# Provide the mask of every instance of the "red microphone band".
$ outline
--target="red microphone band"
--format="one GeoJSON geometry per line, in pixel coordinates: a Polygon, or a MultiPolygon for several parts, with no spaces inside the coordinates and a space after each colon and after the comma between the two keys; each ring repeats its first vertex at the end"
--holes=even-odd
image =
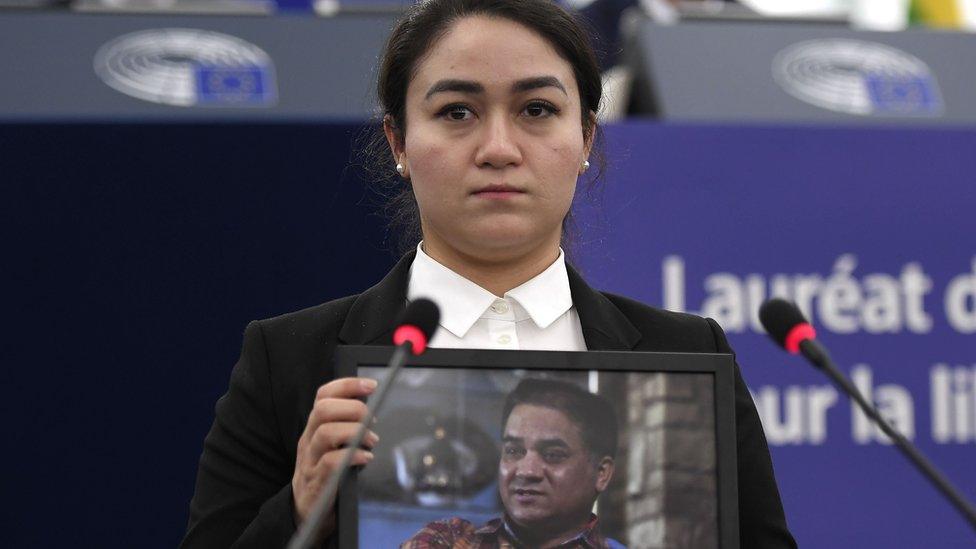
{"type": "Polygon", "coordinates": [[[415,326],[407,324],[401,326],[396,329],[393,335],[393,340],[395,344],[399,346],[405,342],[410,342],[412,346],[412,354],[419,355],[425,351],[427,344],[427,340],[422,330],[415,326]]]}
{"type": "Polygon", "coordinates": [[[813,327],[808,323],[801,323],[793,327],[787,334],[784,342],[784,346],[787,351],[796,355],[799,351],[799,346],[802,341],[816,338],[816,333],[813,327]]]}

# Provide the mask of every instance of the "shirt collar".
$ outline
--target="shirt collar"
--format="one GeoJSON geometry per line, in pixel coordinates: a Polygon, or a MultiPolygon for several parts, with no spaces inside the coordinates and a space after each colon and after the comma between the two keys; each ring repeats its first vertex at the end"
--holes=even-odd
{"type": "Polygon", "coordinates": [[[563,249],[560,248],[558,257],[550,266],[541,273],[519,286],[507,292],[505,296],[514,300],[525,310],[539,328],[545,329],[572,307],[573,303],[563,249]]]}
{"type": "MultiPolygon", "coordinates": [[[[474,324],[499,297],[437,262],[423,251],[421,242],[418,246],[416,256],[411,267],[407,295],[409,301],[422,297],[430,299],[439,306],[441,314],[440,325],[458,337],[462,339],[474,324]]],[[[520,305],[539,328],[545,329],[573,306],[564,254],[560,248],[559,257],[543,272],[519,286],[507,292],[504,297],[512,299],[520,305]]]]}
{"type": "Polygon", "coordinates": [[[418,246],[416,256],[411,267],[407,295],[408,302],[423,297],[434,301],[440,309],[440,325],[457,337],[462,338],[497,298],[493,294],[434,260],[423,251],[422,243],[418,246]]]}

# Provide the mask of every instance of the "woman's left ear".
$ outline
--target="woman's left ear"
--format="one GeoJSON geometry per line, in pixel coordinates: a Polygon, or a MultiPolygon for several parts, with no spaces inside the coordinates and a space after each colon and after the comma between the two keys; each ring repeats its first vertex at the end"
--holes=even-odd
{"type": "Polygon", "coordinates": [[[590,163],[588,160],[593,147],[597,130],[597,122],[596,113],[590,110],[589,117],[589,122],[588,131],[584,132],[584,152],[579,173],[582,174],[590,167],[590,163]]]}
{"type": "Polygon", "coordinates": [[[592,149],[597,131],[597,114],[593,111],[589,111],[589,131],[585,133],[584,138],[585,144],[584,144],[586,156],[588,157],[592,149]]]}

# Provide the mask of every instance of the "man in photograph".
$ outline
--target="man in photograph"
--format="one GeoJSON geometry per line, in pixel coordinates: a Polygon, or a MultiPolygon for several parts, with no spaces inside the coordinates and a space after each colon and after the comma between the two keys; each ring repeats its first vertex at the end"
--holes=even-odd
{"type": "Polygon", "coordinates": [[[402,545],[400,549],[419,549],[448,547],[479,549],[516,547],[537,548],[613,548],[621,545],[600,535],[597,518],[592,511],[597,497],[607,488],[614,471],[614,458],[617,446],[617,421],[611,405],[607,400],[572,384],[553,380],[528,379],[523,381],[507,396],[502,415],[502,451],[499,463],[499,493],[504,509],[504,515],[479,526],[458,517],[432,522],[402,545]]]}

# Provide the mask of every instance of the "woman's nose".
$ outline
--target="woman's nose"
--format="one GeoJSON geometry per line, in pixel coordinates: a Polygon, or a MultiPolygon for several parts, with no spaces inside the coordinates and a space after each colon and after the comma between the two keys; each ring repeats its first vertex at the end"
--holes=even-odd
{"type": "Polygon", "coordinates": [[[488,116],[484,126],[484,134],[476,158],[477,165],[486,167],[503,168],[512,165],[518,165],[522,160],[521,150],[516,139],[517,131],[512,120],[506,115],[500,114],[488,116]]]}

